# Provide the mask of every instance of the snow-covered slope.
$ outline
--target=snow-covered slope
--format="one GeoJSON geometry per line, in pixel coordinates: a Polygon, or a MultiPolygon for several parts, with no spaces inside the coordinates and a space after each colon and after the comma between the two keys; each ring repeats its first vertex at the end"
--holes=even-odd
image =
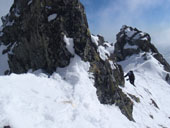
{"type": "Polygon", "coordinates": [[[130,121],[120,112],[119,108],[115,106],[103,105],[99,102],[96,94],[96,90],[94,86],[93,76],[88,73],[89,64],[84,62],[77,56],[71,61],[69,66],[62,69],[58,69],[56,73],[49,77],[45,74],[41,73],[34,73],[36,74],[29,73],[20,75],[12,74],[9,76],[1,76],[0,79],[0,115],[0,127],[4,126],[9,125],[13,128],[56,128],[54,127],[63,128],[87,128],[112,128],[110,127],[123,128],[129,126],[132,128],[136,125],[135,123],[130,121]]]}
{"type": "MultiPolygon", "coordinates": [[[[117,49],[117,54],[120,54],[120,62],[126,74],[129,70],[133,70],[136,76],[135,87],[131,85],[126,81],[124,86],[123,70],[115,63],[114,46],[105,41],[101,36],[91,36],[89,31],[83,6],[75,0],[71,2],[55,1],[56,6],[52,6],[52,2],[44,2],[54,8],[54,12],[58,5],[62,11],[58,13],[54,13],[44,17],[42,9],[43,3],[35,2],[31,0],[21,1],[23,0],[14,1],[14,5],[10,15],[5,16],[3,32],[0,33],[1,37],[0,58],[0,128],[81,128],[158,128],[166,128],[170,127],[170,110],[169,106],[170,102],[170,85],[164,80],[168,73],[164,70],[164,66],[170,71],[170,67],[160,54],[157,58],[157,51],[150,42],[150,36],[147,34],[127,26],[124,26],[119,34],[120,38],[117,43],[123,43],[122,45],[127,51],[131,50],[130,55],[117,49]],[[28,11],[22,13],[24,18],[19,18],[24,21],[16,20],[19,16],[16,10],[38,9],[33,11],[35,15],[30,16],[32,12],[28,11]],[[19,31],[20,28],[25,28],[25,33],[29,32],[28,36],[19,31]],[[31,68],[34,71],[37,69],[43,69],[46,74],[42,71],[31,72],[31,68]],[[26,73],[18,75],[9,73],[13,72],[18,73],[26,73]],[[46,24],[37,21],[45,21],[40,18],[45,18],[46,24]],[[139,37],[138,48],[135,43],[139,37]],[[21,23],[26,23],[28,27],[22,26],[21,23]],[[72,28],[64,27],[53,27],[56,26],[69,26],[72,28]],[[155,58],[149,52],[155,53],[155,58]],[[149,53],[142,54],[142,50],[149,53]],[[3,76],[4,72],[10,76],[3,76]],[[125,53],[122,59],[121,53],[125,53]],[[113,105],[104,105],[100,103],[109,104],[113,105]],[[43,31],[45,35],[40,36],[43,31]],[[159,62],[165,64],[163,67],[159,62]],[[48,76],[47,72],[53,74],[48,76]],[[32,21],[36,19],[36,22],[27,22],[32,21]],[[40,24],[46,27],[39,27],[40,24]],[[53,40],[50,43],[47,39],[53,40]],[[63,15],[63,8],[65,13],[67,14],[63,15]],[[134,107],[130,99],[134,102],[134,107]],[[13,19],[17,21],[15,24],[13,19]],[[46,29],[50,30],[46,33],[46,29]],[[31,41],[26,40],[31,38],[31,41]],[[66,8],[73,6],[73,8],[66,8]],[[66,32],[65,34],[59,32],[66,32]],[[125,92],[129,97],[124,94],[125,92]],[[68,33],[72,36],[67,35],[68,33]],[[133,118],[132,114],[133,109],[133,118]]],[[[48,5],[46,9],[51,9],[48,5]]]]}
{"type": "Polygon", "coordinates": [[[136,122],[129,121],[120,111],[115,105],[101,105],[96,95],[96,90],[94,86],[93,76],[88,72],[89,64],[84,62],[77,56],[74,57],[68,67],[59,69],[51,76],[41,73],[29,73],[20,75],[12,74],[9,76],[0,76],[0,122],[0,127],[9,125],[13,128],[56,128],[54,127],[63,128],[80,128],[78,127],[87,128],[113,128],[111,127],[120,128],[166,128],[170,127],[170,106],[169,108],[170,100],[170,86],[164,79],[167,72],[164,71],[162,66],[149,54],[147,55],[147,60],[143,60],[142,54],[133,56],[120,63],[126,72],[133,69],[136,77],[135,86],[130,85],[127,80],[125,86],[126,87],[122,88],[125,93],[133,95],[140,99],[139,103],[132,99],[134,104],[133,116],[136,122]]]}
{"type": "Polygon", "coordinates": [[[163,71],[163,66],[149,53],[145,55],[141,53],[142,54],[136,55],[134,55],[130,57],[124,61],[119,63],[123,66],[125,72],[128,72],[129,70],[133,70],[136,78],[135,83],[136,87],[132,86],[127,80],[126,83],[125,88],[122,88],[125,93],[134,95],[140,99],[140,103],[135,102],[134,106],[133,115],[136,122],[138,128],[169,128],[170,126],[170,86],[165,80],[165,78],[168,72],[167,73],[164,69],[163,71]]]}
{"type": "MultiPolygon", "coordinates": [[[[130,81],[125,81],[125,87],[121,87],[124,92],[125,93],[131,98],[134,103],[133,114],[133,118],[134,116],[135,123],[134,127],[138,128],[169,128],[170,126],[170,86],[168,82],[166,80],[166,76],[170,73],[164,70],[164,66],[154,57],[155,53],[149,52],[140,52],[142,53],[131,55],[133,56],[125,57],[127,58],[123,61],[118,62],[123,68],[125,74],[131,70],[134,71],[135,77],[136,78],[135,83],[136,87],[135,87],[128,82],[130,81]]],[[[129,125],[128,127],[132,127],[134,126],[129,125]]],[[[126,128],[126,126],[123,126],[123,128],[126,128]]],[[[107,48],[107,46],[105,50],[109,49],[107,48]]]]}

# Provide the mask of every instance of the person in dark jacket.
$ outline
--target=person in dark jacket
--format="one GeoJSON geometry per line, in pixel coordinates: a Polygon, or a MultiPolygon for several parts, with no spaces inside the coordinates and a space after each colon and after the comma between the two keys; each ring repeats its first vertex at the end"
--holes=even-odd
{"type": "Polygon", "coordinates": [[[128,77],[127,76],[130,78],[126,80],[129,80],[132,85],[135,86],[134,81],[135,81],[135,77],[133,71],[129,71],[124,77],[128,77]]]}

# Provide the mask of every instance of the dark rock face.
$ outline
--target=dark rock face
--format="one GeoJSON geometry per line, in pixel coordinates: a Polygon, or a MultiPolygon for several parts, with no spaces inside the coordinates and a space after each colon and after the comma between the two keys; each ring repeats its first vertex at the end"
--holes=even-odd
{"type": "MultiPolygon", "coordinates": [[[[102,104],[116,104],[120,109],[123,114],[130,120],[134,120],[132,115],[133,107],[133,103],[122,91],[118,86],[120,85],[124,86],[125,81],[124,80],[124,74],[121,66],[115,63],[115,57],[114,59],[111,55],[109,58],[109,59],[104,61],[98,57],[96,57],[94,61],[91,62],[91,72],[93,72],[95,77],[95,86],[97,89],[97,94],[99,99],[102,104]],[[113,67],[115,68],[110,68],[113,67]]],[[[99,36],[98,37],[98,46],[94,48],[98,48],[100,46],[106,47],[110,45],[106,43],[108,42],[105,42],[103,37],[99,36]]],[[[97,49],[96,50],[97,52],[97,49]]]]}
{"type": "Polygon", "coordinates": [[[74,1],[66,0],[55,0],[51,1],[45,0],[34,0],[31,2],[28,0],[15,0],[13,5],[10,10],[10,14],[3,18],[3,23],[4,29],[2,30],[4,34],[0,39],[4,45],[8,46],[8,49],[3,52],[5,53],[11,50],[13,54],[9,54],[9,65],[11,72],[18,73],[22,73],[26,72],[31,68],[34,70],[40,69],[40,68],[45,70],[50,73],[55,71],[56,67],[64,67],[68,65],[70,61],[70,58],[74,56],[67,50],[66,45],[63,39],[64,35],[74,38],[74,44],[75,52],[81,56],[84,56],[84,52],[85,46],[91,41],[87,37],[90,35],[86,18],[84,11],[84,8],[78,0],[72,0],[74,1]],[[49,16],[54,14],[57,16],[53,20],[49,21],[49,16]]]}
{"type": "MultiPolygon", "coordinates": [[[[114,57],[110,57],[105,61],[100,58],[98,51],[98,46],[91,42],[91,37],[86,18],[83,5],[77,0],[34,0],[14,0],[14,3],[10,10],[10,13],[6,17],[2,18],[3,22],[3,34],[0,38],[2,44],[7,46],[7,49],[3,50],[3,54],[8,54],[9,62],[10,73],[24,73],[31,69],[33,70],[42,69],[49,73],[53,73],[57,67],[63,67],[67,66],[70,62],[71,57],[75,57],[66,47],[66,43],[64,40],[65,36],[73,39],[75,53],[81,57],[85,61],[89,61],[91,65],[90,71],[94,74],[95,80],[95,86],[97,89],[97,95],[101,103],[106,104],[116,104],[120,109],[123,114],[126,115],[129,120],[133,120],[132,113],[133,107],[133,103],[122,91],[118,86],[120,85],[124,86],[124,75],[121,66],[116,64],[114,57]],[[110,67],[114,66],[114,68],[110,67]]],[[[98,44],[104,47],[108,47],[104,42],[104,38],[100,36],[98,44]]]]}
{"type": "Polygon", "coordinates": [[[150,35],[139,30],[135,28],[130,27],[125,25],[125,26],[122,27],[120,31],[117,35],[117,42],[115,44],[115,49],[114,54],[117,60],[118,61],[122,61],[126,59],[126,57],[136,54],[139,54],[141,52],[148,52],[152,53],[155,58],[163,65],[164,65],[164,69],[169,72],[170,72],[170,66],[160,53],[158,51],[155,46],[151,43],[151,39],[150,35]]]}

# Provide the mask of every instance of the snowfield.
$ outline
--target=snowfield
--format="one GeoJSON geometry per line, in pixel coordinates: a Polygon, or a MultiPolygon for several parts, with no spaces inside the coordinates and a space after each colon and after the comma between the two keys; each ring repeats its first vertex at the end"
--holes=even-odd
{"type": "Polygon", "coordinates": [[[80,128],[78,127],[87,128],[128,128],[166,128],[170,127],[170,89],[170,85],[163,79],[165,76],[165,72],[160,64],[150,55],[147,61],[143,62],[141,55],[131,57],[127,60],[121,63],[127,73],[129,68],[135,71],[134,72],[136,77],[135,86],[137,87],[131,86],[127,80],[123,92],[133,94],[140,99],[140,103],[134,102],[134,108],[133,115],[136,122],[131,122],[120,112],[119,108],[114,105],[103,105],[99,103],[96,94],[96,90],[94,86],[93,76],[88,72],[89,64],[84,62],[77,56],[73,59],[68,67],[61,69],[59,69],[51,76],[41,73],[35,73],[37,74],[29,73],[20,75],[12,74],[9,76],[0,76],[0,122],[0,127],[9,125],[13,128],[56,128],[54,127],[63,128],[80,128]],[[156,102],[157,106],[156,108],[152,101],[156,102]],[[131,60],[135,60],[130,65],[131,60]]]}
{"type": "Polygon", "coordinates": [[[100,104],[97,98],[96,94],[96,90],[94,86],[93,87],[94,82],[92,78],[92,75],[88,73],[89,64],[84,62],[77,56],[76,56],[68,67],[63,69],[59,69],[49,78],[49,76],[45,74],[41,73],[36,75],[31,73],[24,74],[20,75],[12,74],[9,76],[0,76],[0,114],[0,127],[4,126],[9,125],[13,128],[57,128],[80,128],[112,128],[110,127],[122,128],[128,126],[134,128],[136,124],[134,122],[130,122],[125,116],[121,114],[120,110],[114,105],[110,106],[100,104]]]}
{"type": "Polygon", "coordinates": [[[133,70],[135,75],[136,79],[135,83],[136,87],[132,86],[127,80],[126,83],[125,88],[122,88],[125,93],[128,94],[128,93],[134,95],[140,99],[140,103],[136,103],[134,100],[135,106],[134,104],[133,116],[136,122],[137,126],[137,128],[170,128],[170,86],[165,80],[165,78],[167,73],[164,69],[163,71],[163,67],[151,54],[147,54],[146,57],[141,57],[144,55],[142,54],[138,54],[140,55],[135,55],[120,63],[123,67],[125,72],[128,72],[129,70],[133,70]],[[143,60],[146,59],[148,60],[143,60]]]}
{"type": "MultiPolygon", "coordinates": [[[[8,125],[12,128],[78,128],[142,128],[170,128],[170,85],[165,80],[167,73],[163,68],[163,66],[155,59],[153,57],[151,53],[142,53],[138,55],[134,55],[119,63],[123,68],[126,74],[129,70],[133,70],[136,78],[135,82],[136,88],[127,81],[126,80],[124,88],[120,87],[132,100],[134,103],[133,115],[135,122],[130,121],[120,112],[119,108],[114,105],[101,105],[96,94],[96,89],[94,86],[93,74],[89,73],[90,64],[87,62],[83,62],[74,52],[73,43],[72,39],[65,36],[65,41],[67,45],[67,49],[75,56],[67,67],[63,68],[59,68],[50,76],[40,71],[33,72],[29,71],[28,73],[19,75],[13,74],[6,76],[1,75],[8,69],[9,69],[7,61],[8,61],[7,55],[0,55],[1,62],[0,77],[0,128],[8,125]]],[[[101,58],[105,57],[107,59],[106,53],[111,53],[108,49],[103,47],[103,49],[98,51],[101,58]]],[[[1,53],[5,47],[1,45],[0,49],[1,53]]],[[[109,62],[113,65],[111,61],[109,62]]]]}
{"type": "Polygon", "coordinates": [[[43,73],[29,73],[20,75],[12,74],[9,76],[0,76],[0,127],[9,125],[13,128],[63,128],[103,128],[166,128],[170,127],[170,89],[170,85],[164,80],[166,73],[161,65],[150,54],[146,55],[148,60],[143,61],[142,54],[130,57],[126,61],[120,62],[126,72],[133,70],[136,76],[135,87],[133,86],[127,80],[124,88],[122,88],[125,93],[134,95],[140,99],[140,103],[137,103],[134,99],[134,105],[133,116],[136,122],[129,121],[120,111],[119,108],[114,105],[101,105],[96,95],[96,90],[94,86],[93,75],[88,72],[89,64],[84,62],[77,56],[74,57],[68,67],[58,69],[51,77],[43,73]]]}
{"type": "MultiPolygon", "coordinates": [[[[165,79],[166,75],[170,73],[166,72],[161,64],[153,57],[151,53],[146,53],[146,56],[142,53],[138,55],[134,55],[119,63],[123,68],[125,74],[131,70],[133,70],[136,78],[135,82],[136,88],[128,82],[130,81],[125,81],[125,87],[120,87],[124,93],[128,95],[134,103],[133,112],[133,117],[135,122],[129,120],[123,115],[118,107],[114,105],[106,105],[100,104],[96,94],[96,89],[94,86],[94,76],[89,71],[90,64],[81,60],[81,58],[75,55],[73,39],[68,37],[65,34],[64,39],[68,51],[74,55],[69,66],[62,68],[58,68],[51,76],[39,70],[34,72],[29,71],[28,73],[18,75],[16,74],[12,74],[8,76],[3,75],[5,71],[9,70],[8,61],[8,53],[2,54],[3,50],[8,47],[0,44],[0,128],[4,128],[4,126],[9,126],[12,128],[170,128],[170,83],[166,82],[165,79]]],[[[101,59],[105,61],[114,51],[114,46],[106,42],[104,46],[99,44],[99,37],[92,35],[91,38],[93,43],[98,47],[97,51],[101,59]]],[[[136,36],[133,37],[134,40],[140,38],[143,40],[148,40],[148,36],[144,37],[145,33],[133,31],[128,28],[125,32],[125,35],[130,39],[136,32],[136,36]]],[[[48,16],[47,20],[52,23],[57,17],[57,13],[54,13],[48,16]]],[[[132,46],[127,44],[124,48],[129,49],[137,49],[136,45],[132,46]]],[[[4,8],[1,16],[9,12],[9,8],[4,8]]],[[[6,26],[10,26],[14,24],[14,20],[6,24],[6,26]]],[[[109,61],[113,70],[115,68],[113,62],[109,61]]],[[[19,18],[19,10],[16,10],[15,15],[19,18]]],[[[2,27],[0,27],[0,36],[3,36],[2,27]]],[[[14,0],[8,0],[8,4],[12,4],[14,0]]],[[[29,0],[27,5],[31,5],[33,0],[29,0]]],[[[51,9],[51,7],[46,6],[47,9],[51,9]]],[[[8,52],[12,55],[12,50],[8,52]]],[[[0,26],[2,23],[0,20],[0,26]]]]}
{"type": "MultiPolygon", "coordinates": [[[[3,76],[2,73],[10,67],[7,66],[7,55],[2,55],[0,56],[4,61],[0,63],[2,67],[0,79],[0,128],[9,125],[13,128],[79,128],[128,128],[170,128],[170,85],[165,80],[167,72],[163,70],[163,66],[149,53],[145,56],[142,54],[132,56],[120,63],[126,74],[129,70],[133,70],[136,78],[135,83],[136,87],[132,86],[127,80],[125,83],[125,87],[121,89],[131,98],[134,103],[133,115],[135,122],[130,121],[120,112],[119,108],[114,105],[102,105],[98,100],[96,93],[96,88],[92,85],[94,85],[93,75],[88,72],[90,64],[81,60],[81,58],[76,55],[71,61],[70,65],[65,68],[58,68],[52,76],[42,73],[42,71],[37,71],[33,73],[29,72],[29,73],[19,75],[13,74],[7,76],[3,76]],[[135,101],[129,94],[136,97],[139,101],[135,101]]],[[[74,54],[72,47],[72,41],[65,37],[65,40],[68,46],[68,50],[72,51],[72,54],[74,54]]],[[[5,48],[1,45],[1,51],[5,48]]]]}

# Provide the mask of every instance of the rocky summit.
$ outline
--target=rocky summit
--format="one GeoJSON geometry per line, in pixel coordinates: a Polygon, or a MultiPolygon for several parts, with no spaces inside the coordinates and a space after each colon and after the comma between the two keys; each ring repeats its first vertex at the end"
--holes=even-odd
{"type": "MultiPolygon", "coordinates": [[[[141,31],[136,28],[133,28],[129,26],[124,25],[120,30],[120,31],[117,35],[117,42],[115,43],[115,47],[114,56],[115,56],[117,61],[122,61],[126,59],[126,58],[131,56],[135,54],[138,54],[142,52],[147,53],[151,53],[155,59],[156,59],[163,65],[165,70],[169,72],[170,72],[170,66],[167,62],[159,52],[155,46],[151,43],[151,38],[149,34],[141,31]]],[[[146,56],[145,59],[147,59],[146,56]]],[[[145,57],[145,54],[144,55],[145,57]]]]}
{"type": "Polygon", "coordinates": [[[106,43],[102,37],[96,37],[95,44],[93,41],[89,30],[87,21],[86,16],[83,5],[77,0],[51,0],[53,1],[45,0],[14,0],[14,3],[11,8],[9,14],[8,14],[2,18],[3,24],[1,32],[0,37],[1,46],[5,46],[5,49],[3,51],[3,55],[7,55],[8,57],[9,70],[6,71],[5,74],[15,73],[19,74],[28,72],[30,70],[35,71],[41,69],[46,73],[51,74],[56,71],[57,68],[65,67],[69,65],[71,59],[76,55],[80,56],[82,60],[89,62],[91,66],[90,71],[94,77],[94,85],[97,89],[97,94],[99,101],[103,104],[116,104],[120,109],[123,114],[130,120],[134,120],[132,116],[133,108],[133,103],[127,95],[123,93],[119,86],[119,85],[124,86],[124,76],[123,71],[120,65],[117,65],[114,58],[111,54],[106,52],[106,48],[110,47],[108,43],[106,43]]]}
{"type": "Polygon", "coordinates": [[[72,0],[74,1],[66,0],[56,0],[52,1],[42,0],[24,0],[26,1],[19,0],[15,0],[12,6],[8,15],[2,18],[3,24],[3,31],[2,29],[3,34],[0,39],[7,48],[3,54],[8,53],[9,58],[9,62],[10,72],[18,73],[22,73],[26,72],[30,69],[36,70],[39,69],[43,69],[48,72],[51,73],[56,70],[56,67],[64,67],[68,65],[73,54],[68,51],[66,47],[66,43],[64,40],[64,36],[70,38],[74,38],[74,44],[75,52],[81,56],[85,55],[84,54],[84,50],[86,46],[90,41],[88,37],[90,33],[89,32],[86,17],[84,12],[84,8],[78,0],[72,0]],[[9,53],[10,50],[12,54],[9,53]]]}

